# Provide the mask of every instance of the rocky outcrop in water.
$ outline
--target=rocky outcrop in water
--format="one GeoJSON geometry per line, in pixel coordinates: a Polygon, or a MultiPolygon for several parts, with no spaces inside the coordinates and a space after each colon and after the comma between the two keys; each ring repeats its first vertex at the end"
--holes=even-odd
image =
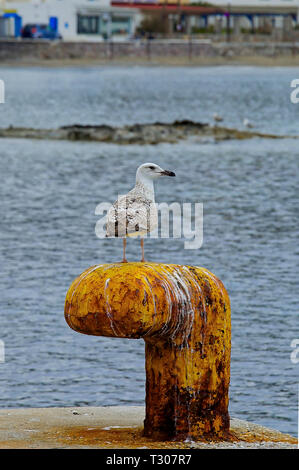
{"type": "Polygon", "coordinates": [[[187,120],[184,120],[171,123],[160,123],[127,125],[122,127],[115,127],[107,125],[84,125],[76,124],[68,126],[64,126],[57,129],[46,129],[24,128],[10,126],[10,127],[0,129],[0,138],[19,138],[80,141],[88,141],[105,142],[119,144],[144,144],[151,145],[161,143],[176,143],[181,140],[191,139],[198,142],[210,139],[215,141],[230,140],[234,139],[241,140],[257,137],[277,139],[278,138],[299,138],[296,136],[285,136],[261,133],[260,132],[234,129],[221,126],[212,126],[206,123],[195,122],[187,120]]]}

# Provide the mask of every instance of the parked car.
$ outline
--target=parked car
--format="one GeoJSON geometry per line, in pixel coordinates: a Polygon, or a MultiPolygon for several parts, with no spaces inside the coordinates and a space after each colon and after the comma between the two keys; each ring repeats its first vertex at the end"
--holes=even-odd
{"type": "Polygon", "coordinates": [[[62,37],[59,33],[59,32],[52,29],[46,24],[26,24],[22,29],[21,34],[22,38],[30,38],[35,39],[33,38],[44,39],[62,39],[62,37]]]}

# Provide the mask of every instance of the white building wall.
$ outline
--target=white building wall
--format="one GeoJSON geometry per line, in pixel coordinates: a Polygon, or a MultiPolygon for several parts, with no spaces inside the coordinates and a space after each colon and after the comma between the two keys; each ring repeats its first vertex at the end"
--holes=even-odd
{"type": "MultiPolygon", "coordinates": [[[[22,17],[23,25],[27,23],[48,23],[50,16],[58,17],[58,22],[59,32],[65,40],[82,40],[86,39],[91,40],[102,40],[101,36],[91,35],[84,36],[77,34],[77,12],[87,10],[93,11],[101,9],[110,9],[110,0],[14,0],[0,0],[2,8],[9,10],[16,10],[18,14],[22,17]]],[[[299,18],[299,0],[211,0],[212,4],[225,8],[229,5],[232,9],[237,8],[257,8],[270,9],[276,7],[286,9],[291,7],[298,12],[298,22],[299,18]]],[[[141,22],[142,14],[135,14],[133,22],[135,27],[141,22]]],[[[248,24],[245,17],[241,24],[248,24]]],[[[121,12],[121,8],[117,9],[121,12]]],[[[277,24],[279,19],[277,17],[277,24]]]]}
{"type": "Polygon", "coordinates": [[[68,40],[78,39],[77,30],[77,11],[82,8],[87,7],[101,7],[106,8],[110,6],[110,0],[32,0],[26,1],[8,1],[5,8],[11,10],[16,10],[18,14],[22,17],[22,22],[24,26],[27,23],[43,23],[48,24],[49,18],[53,16],[58,18],[58,26],[59,32],[64,39],[68,40]]]}

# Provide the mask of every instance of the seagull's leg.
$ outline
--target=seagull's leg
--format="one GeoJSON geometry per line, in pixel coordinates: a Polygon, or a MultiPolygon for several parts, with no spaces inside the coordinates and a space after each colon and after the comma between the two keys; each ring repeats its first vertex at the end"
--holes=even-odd
{"type": "Polygon", "coordinates": [[[145,239],[141,238],[141,245],[142,257],[141,262],[145,262],[144,255],[144,240],[145,239]]]}
{"type": "Polygon", "coordinates": [[[123,238],[123,258],[122,262],[125,263],[127,263],[126,255],[125,251],[126,253],[126,238],[123,238]]]}

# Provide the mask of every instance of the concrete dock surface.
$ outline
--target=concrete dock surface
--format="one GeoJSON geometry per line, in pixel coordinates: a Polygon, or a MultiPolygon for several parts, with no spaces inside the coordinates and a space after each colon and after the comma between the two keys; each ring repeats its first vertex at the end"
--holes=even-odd
{"type": "Polygon", "coordinates": [[[262,426],[231,417],[231,437],[226,441],[195,441],[189,440],[182,442],[171,441],[167,442],[155,441],[142,435],[145,407],[135,406],[114,406],[111,407],[34,408],[0,409],[0,449],[22,449],[79,448],[130,449],[134,448],[163,449],[222,448],[298,448],[297,438],[262,426]]]}

